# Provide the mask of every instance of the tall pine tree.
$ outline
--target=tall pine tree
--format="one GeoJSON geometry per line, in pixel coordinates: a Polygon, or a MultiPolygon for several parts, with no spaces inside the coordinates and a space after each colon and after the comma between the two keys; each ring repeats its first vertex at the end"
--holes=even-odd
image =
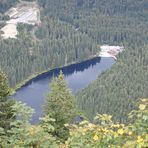
{"type": "Polygon", "coordinates": [[[51,86],[51,91],[47,97],[46,99],[46,103],[44,109],[46,115],[48,115],[48,117],[55,119],[55,123],[54,121],[53,125],[55,129],[55,130],[53,133],[54,136],[56,136],[62,140],[64,140],[67,138],[69,133],[68,130],[68,129],[63,125],[72,121],[76,115],[76,108],[75,99],[71,92],[68,88],[66,83],[64,79],[64,76],[62,72],[60,72],[59,76],[52,81],[51,86]]]}
{"type": "Polygon", "coordinates": [[[13,115],[11,106],[14,104],[14,100],[13,100],[7,97],[10,95],[10,89],[8,83],[8,81],[6,75],[2,72],[0,70],[0,127],[5,129],[6,130],[10,128],[10,123],[13,119],[14,118],[13,115]]]}

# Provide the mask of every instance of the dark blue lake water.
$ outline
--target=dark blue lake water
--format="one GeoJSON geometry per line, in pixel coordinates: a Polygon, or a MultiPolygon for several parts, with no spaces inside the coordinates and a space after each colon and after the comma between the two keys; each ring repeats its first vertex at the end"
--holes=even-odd
{"type": "Polygon", "coordinates": [[[89,60],[76,64],[75,64],[61,68],[57,68],[43,74],[29,81],[28,83],[18,90],[17,91],[14,97],[19,101],[21,101],[31,107],[34,108],[36,113],[33,116],[32,123],[36,123],[41,115],[42,115],[42,110],[45,98],[48,92],[49,94],[50,90],[50,83],[53,77],[57,77],[61,69],[63,72],[68,85],[71,89],[74,94],[79,91],[86,87],[89,83],[96,79],[98,75],[110,68],[115,62],[112,58],[103,58],[97,57],[99,58],[96,58],[89,60]]]}

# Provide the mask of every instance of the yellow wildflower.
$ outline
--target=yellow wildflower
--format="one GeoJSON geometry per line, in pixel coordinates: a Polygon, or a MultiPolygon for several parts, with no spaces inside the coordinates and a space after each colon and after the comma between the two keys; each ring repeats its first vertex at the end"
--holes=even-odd
{"type": "Polygon", "coordinates": [[[122,127],[126,126],[124,124],[120,124],[121,128],[122,127]]]}
{"type": "Polygon", "coordinates": [[[83,131],[82,135],[84,136],[85,134],[83,131]]]}
{"type": "Polygon", "coordinates": [[[93,140],[96,141],[100,138],[96,135],[94,135],[93,140]]]}
{"type": "Polygon", "coordinates": [[[83,125],[88,124],[88,121],[84,120],[85,121],[80,122],[80,125],[83,125]]]}
{"type": "Polygon", "coordinates": [[[24,143],[21,139],[20,144],[24,144],[24,143]]]}
{"type": "Polygon", "coordinates": [[[111,125],[111,127],[118,128],[120,127],[120,124],[115,124],[111,125]]]}
{"type": "Polygon", "coordinates": [[[144,102],[148,101],[148,99],[146,98],[140,100],[143,102],[144,102]]]}
{"type": "Polygon", "coordinates": [[[105,128],[104,128],[101,130],[105,133],[108,133],[109,130],[105,128]]]}
{"type": "Polygon", "coordinates": [[[33,136],[34,134],[35,136],[35,132],[34,127],[31,127],[29,130],[29,134],[33,136]]]}
{"type": "Polygon", "coordinates": [[[118,133],[114,133],[114,137],[117,138],[118,137],[118,133]]]}
{"type": "Polygon", "coordinates": [[[68,146],[69,145],[68,141],[65,141],[65,145],[68,146]]]}
{"type": "Polygon", "coordinates": [[[137,141],[137,143],[139,143],[143,141],[144,140],[140,137],[142,136],[138,136],[137,141]]]}
{"type": "Polygon", "coordinates": [[[113,117],[111,115],[108,116],[109,120],[113,117]]]}
{"type": "Polygon", "coordinates": [[[117,133],[121,135],[123,135],[124,131],[124,130],[120,128],[121,129],[118,129],[117,133]]]}
{"type": "Polygon", "coordinates": [[[146,106],[144,104],[140,104],[139,107],[140,110],[144,110],[146,106]]]}
{"type": "Polygon", "coordinates": [[[68,124],[64,124],[65,127],[68,127],[70,125],[68,124]]]}
{"type": "Polygon", "coordinates": [[[128,135],[132,135],[132,132],[130,131],[129,130],[128,135]]]}
{"type": "Polygon", "coordinates": [[[73,134],[74,133],[70,131],[69,133],[71,137],[73,134]]]}
{"type": "Polygon", "coordinates": [[[91,123],[89,123],[88,126],[89,129],[91,129],[95,128],[95,125],[91,123]]]}

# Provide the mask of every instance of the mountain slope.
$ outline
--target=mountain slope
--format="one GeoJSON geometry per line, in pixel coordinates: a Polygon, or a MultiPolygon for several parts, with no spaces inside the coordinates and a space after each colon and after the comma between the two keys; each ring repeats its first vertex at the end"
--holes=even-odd
{"type": "Polygon", "coordinates": [[[133,101],[134,101],[142,97],[144,98],[148,97],[148,90],[147,92],[148,84],[148,46],[143,46],[145,47],[138,47],[126,48],[127,51],[126,51],[117,59],[121,59],[112,67],[112,69],[103,74],[95,81],[82,91],[77,94],[77,101],[80,108],[85,111],[89,118],[92,119],[96,114],[97,113],[103,113],[112,114],[116,117],[113,118],[118,121],[125,122],[127,118],[127,115],[132,108],[133,110],[133,101]]]}
{"type": "MultiPolygon", "coordinates": [[[[63,0],[38,0],[39,5],[41,13],[41,25],[37,27],[34,32],[31,26],[25,25],[19,25],[17,28],[21,30],[16,41],[15,39],[4,40],[0,37],[0,42],[1,46],[0,49],[1,53],[0,58],[0,68],[5,71],[8,75],[12,86],[19,82],[23,80],[32,74],[45,70],[48,68],[52,68],[73,62],[81,61],[95,54],[98,50],[98,45],[105,44],[123,45],[127,47],[127,50],[138,52],[139,48],[145,48],[148,40],[148,10],[148,5],[146,0],[123,0],[119,1],[119,0],[63,0]]],[[[125,60],[131,60],[133,61],[132,57],[135,53],[131,57],[129,52],[128,54],[129,58],[125,60]]],[[[117,74],[118,70],[115,70],[117,74]]]]}

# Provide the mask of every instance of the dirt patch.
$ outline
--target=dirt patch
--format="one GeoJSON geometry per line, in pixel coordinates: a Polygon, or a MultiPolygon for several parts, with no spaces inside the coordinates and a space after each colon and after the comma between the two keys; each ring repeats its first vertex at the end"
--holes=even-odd
{"type": "Polygon", "coordinates": [[[10,20],[5,22],[7,25],[2,28],[1,31],[2,31],[5,33],[1,36],[4,37],[5,39],[8,38],[16,38],[17,32],[18,34],[17,28],[17,24],[20,23],[27,24],[31,25],[36,26],[40,25],[41,21],[40,20],[40,12],[38,7],[37,2],[24,2],[24,1],[20,3],[14,8],[9,9],[7,13],[6,11],[6,16],[7,14],[10,18],[10,20]]]}
{"type": "Polygon", "coordinates": [[[17,28],[15,24],[7,24],[6,26],[1,29],[1,31],[5,34],[2,34],[2,36],[4,39],[11,38],[16,38],[16,36],[18,33],[17,28]]]}

